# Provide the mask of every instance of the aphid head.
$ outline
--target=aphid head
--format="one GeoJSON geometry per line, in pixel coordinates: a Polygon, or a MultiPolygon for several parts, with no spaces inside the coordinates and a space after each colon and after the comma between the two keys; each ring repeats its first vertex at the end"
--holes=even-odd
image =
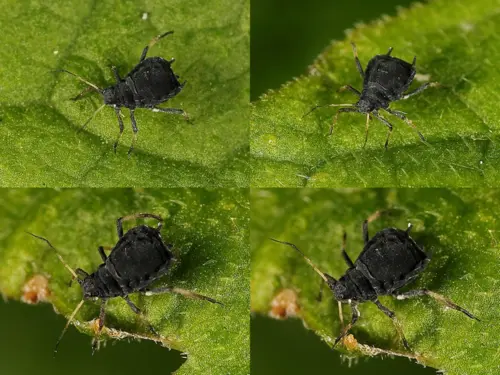
{"type": "Polygon", "coordinates": [[[84,271],[80,269],[75,270],[78,275],[78,279],[77,280],[80,285],[82,289],[83,295],[83,300],[91,299],[99,297],[100,293],[99,289],[95,286],[95,279],[90,275],[89,275],[84,271]]]}
{"type": "Polygon", "coordinates": [[[330,281],[328,284],[333,293],[336,300],[339,301],[344,301],[350,298],[347,294],[347,289],[343,283],[341,282],[337,282],[336,279],[334,283],[330,283],[330,281]]]}
{"type": "Polygon", "coordinates": [[[326,281],[328,286],[334,295],[335,299],[338,301],[344,301],[350,298],[348,295],[348,291],[343,282],[336,279],[325,273],[324,276],[326,277],[326,281]]]}
{"type": "Polygon", "coordinates": [[[368,99],[361,98],[356,104],[357,109],[358,108],[360,112],[365,113],[370,112],[375,109],[375,106],[373,102],[368,99]]]}
{"type": "Polygon", "coordinates": [[[102,90],[101,93],[103,96],[104,104],[109,105],[113,105],[117,103],[118,101],[117,97],[116,96],[116,92],[114,88],[113,87],[109,87],[102,90]]]}

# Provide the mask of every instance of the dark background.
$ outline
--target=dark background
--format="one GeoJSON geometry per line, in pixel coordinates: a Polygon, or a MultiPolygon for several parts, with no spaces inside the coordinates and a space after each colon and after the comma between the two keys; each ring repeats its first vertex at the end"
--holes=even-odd
{"type": "MultiPolygon", "coordinates": [[[[305,73],[307,68],[331,41],[344,39],[344,29],[353,28],[356,22],[369,22],[378,18],[384,14],[395,15],[398,6],[406,7],[413,2],[409,0],[351,0],[347,1],[321,0],[298,1],[294,0],[252,0],[251,13],[251,100],[255,101],[269,89],[277,89],[286,82],[305,73]]],[[[338,352],[334,352],[313,333],[305,329],[300,320],[278,321],[258,316],[251,319],[251,362],[252,374],[265,375],[287,374],[292,375],[329,373],[334,374],[395,374],[416,375],[435,374],[435,370],[421,366],[401,358],[342,360],[338,352]]]]}
{"type": "Polygon", "coordinates": [[[251,100],[254,101],[269,89],[276,89],[286,82],[305,73],[307,68],[332,40],[341,40],[345,38],[344,30],[354,27],[355,22],[363,22],[367,23],[378,18],[384,14],[395,15],[397,7],[406,7],[414,1],[408,0],[292,0],[251,0],[251,100]]]}
{"type": "Polygon", "coordinates": [[[145,374],[169,374],[180,366],[184,361],[178,351],[172,351],[150,342],[126,341],[110,342],[93,356],[91,354],[91,337],[77,332],[74,327],[70,327],[60,344],[57,356],[53,359],[53,352],[54,346],[66,322],[63,316],[55,314],[50,304],[43,304],[32,306],[13,301],[5,302],[0,297],[0,333],[2,338],[0,342],[0,374],[6,375],[47,374],[90,375],[111,374],[130,375],[145,374]]]}

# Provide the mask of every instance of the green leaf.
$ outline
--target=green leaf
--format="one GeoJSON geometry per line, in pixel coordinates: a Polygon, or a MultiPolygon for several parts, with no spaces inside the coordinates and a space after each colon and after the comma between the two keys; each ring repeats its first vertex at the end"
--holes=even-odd
{"type": "Polygon", "coordinates": [[[180,1],[117,2],[108,0],[93,2],[72,1],[44,3],[24,0],[0,2],[6,10],[0,14],[2,29],[0,80],[0,127],[2,143],[0,150],[0,186],[171,186],[247,186],[249,67],[249,2],[245,0],[180,1]],[[115,155],[113,145],[119,134],[118,121],[112,108],[106,107],[90,122],[84,131],[77,131],[102,103],[102,97],[95,93],[77,102],[69,100],[87,86],[70,75],[50,71],[63,68],[82,76],[100,87],[110,86],[116,81],[110,68],[115,65],[123,76],[137,64],[143,49],[154,36],[170,30],[176,31],[152,47],[148,56],[175,57],[174,71],[186,85],[180,93],[162,106],[185,109],[193,121],[187,123],[183,117],[139,109],[135,113],[139,131],[134,153],[130,159],[126,154],[133,139],[128,110],[123,110],[125,131],[115,155]]]}
{"type": "MultiPolygon", "coordinates": [[[[496,190],[469,190],[413,189],[385,190],[370,189],[354,190],[329,190],[305,189],[299,190],[276,189],[272,190],[254,190],[251,197],[252,213],[251,243],[252,248],[251,309],[255,313],[277,315],[277,310],[271,305],[285,288],[292,296],[281,306],[294,308],[306,326],[320,336],[331,346],[340,331],[337,304],[327,289],[322,301],[316,301],[322,280],[299,254],[289,247],[270,241],[269,237],[294,243],[323,271],[338,279],[347,268],[340,252],[343,232],[347,232],[347,252],[354,261],[363,247],[361,223],[377,210],[393,209],[369,225],[370,236],[387,227],[406,228],[408,223],[413,223],[412,238],[433,256],[430,264],[409,289],[426,288],[446,296],[480,318],[482,322],[477,322],[454,310],[447,309],[429,297],[400,301],[390,297],[381,297],[380,301],[396,313],[413,353],[405,351],[391,321],[371,303],[360,304],[361,318],[351,331],[358,342],[351,342],[350,349],[337,345],[337,349],[352,355],[371,355],[387,353],[414,358],[424,365],[446,370],[449,375],[497,374],[500,355],[500,280],[497,273],[500,268],[500,226],[496,217],[500,206],[500,192],[496,190]],[[298,299],[293,304],[293,294],[298,299]]],[[[350,321],[350,309],[346,307],[343,314],[345,323],[350,321]]]]}
{"type": "Polygon", "coordinates": [[[368,26],[361,25],[349,32],[346,40],[332,43],[309,68],[307,74],[262,97],[253,105],[251,127],[252,185],[261,187],[304,186],[314,187],[343,186],[468,186],[495,185],[500,177],[500,154],[498,147],[500,122],[496,94],[500,89],[500,77],[494,61],[500,60],[500,52],[497,47],[500,30],[499,0],[457,1],[452,3],[442,0],[435,0],[425,5],[417,4],[408,10],[401,10],[395,18],[387,17],[368,26]],[[360,59],[364,68],[373,55],[386,53],[389,46],[395,47],[392,55],[410,62],[416,54],[418,76],[410,89],[414,89],[426,81],[438,82],[443,86],[431,88],[405,101],[392,103],[391,108],[406,112],[426,138],[428,143],[421,142],[415,131],[402,121],[387,114],[394,127],[388,150],[383,150],[388,128],[376,119],[372,119],[367,145],[363,147],[365,136],[365,116],[358,114],[340,114],[333,136],[327,136],[337,108],[323,108],[303,117],[313,106],[335,103],[356,103],[356,98],[351,92],[337,93],[340,87],[348,83],[361,90],[362,82],[353,60],[351,41],[356,42],[360,59]]]}
{"type": "MultiPolygon", "coordinates": [[[[178,260],[169,274],[156,282],[152,286],[170,285],[194,291],[222,302],[222,306],[169,294],[147,297],[132,293],[131,299],[144,313],[148,321],[163,336],[163,345],[186,352],[188,359],[178,374],[249,374],[249,256],[248,233],[249,212],[248,193],[243,190],[138,190],[124,189],[82,190],[14,189],[5,191],[0,210],[2,231],[0,238],[0,291],[5,297],[17,299],[29,297],[22,289],[35,274],[48,279],[49,301],[58,312],[68,317],[82,298],[81,288],[77,284],[67,287],[71,276],[48,246],[28,235],[25,230],[46,237],[73,268],[79,267],[89,272],[95,271],[101,261],[96,248],[100,245],[113,245],[117,242],[116,219],[121,216],[139,212],[151,212],[161,215],[165,221],[162,233],[165,242],[173,244],[175,256],[178,260]]],[[[155,339],[142,319],[132,312],[123,299],[116,298],[108,300],[106,322],[102,337],[129,337],[155,339]]],[[[99,302],[87,302],[77,315],[75,323],[78,330],[94,336],[95,320],[99,314],[99,302]]],[[[125,222],[125,230],[138,224],[132,222],[125,222]]],[[[145,219],[146,224],[156,226],[155,220],[145,219]]],[[[65,345],[63,339],[60,346],[61,356],[65,345]]]]}

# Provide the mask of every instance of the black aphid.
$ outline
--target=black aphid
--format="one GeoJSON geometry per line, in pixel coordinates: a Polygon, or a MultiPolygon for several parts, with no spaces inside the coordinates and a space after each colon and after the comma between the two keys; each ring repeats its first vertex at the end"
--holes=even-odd
{"type": "Polygon", "coordinates": [[[71,100],[78,100],[87,92],[92,90],[96,91],[102,95],[104,102],[85,123],[82,128],[86,126],[105,105],[114,107],[120,130],[119,136],[114,144],[115,153],[120,138],[125,128],[121,116],[121,106],[130,109],[130,116],[134,137],[128,153],[130,155],[136,142],[138,130],[134,114],[135,108],[145,108],[157,112],[162,112],[187,116],[185,110],[173,108],[157,108],[158,105],[176,96],[182,89],[186,82],[180,83],[177,75],[172,71],[171,64],[176,60],[172,58],[168,61],[160,57],[146,57],[148,50],[162,38],[174,32],[169,31],[152,39],[142,52],[139,62],[125,77],[121,78],[116,67],[112,67],[117,83],[109,87],[102,89],[79,76],[66,70],[57,70],[74,76],[90,86],[71,100]]]}
{"type": "MultiPolygon", "coordinates": [[[[101,299],[101,304],[97,337],[94,341],[93,348],[93,354],[98,343],[99,336],[104,326],[106,301],[110,298],[121,297],[125,300],[133,312],[142,315],[140,310],[127,296],[132,293],[138,292],[148,296],[163,293],[171,293],[180,294],[186,297],[205,300],[214,303],[222,304],[211,298],[180,288],[166,286],[152,289],[148,289],[149,285],[167,273],[174,258],[171,251],[172,245],[165,245],[160,234],[163,220],[160,216],[147,213],[140,213],[118,218],[117,223],[117,231],[119,239],[117,243],[111,250],[110,255],[106,256],[104,247],[99,245],[98,250],[103,262],[96,271],[90,274],[79,268],[74,270],[70,267],[47,239],[27,232],[31,235],[46,242],[52,249],[56,250],[57,256],[78,282],[83,290],[83,298],[72,313],[57,342],[54,350],[56,354],[59,343],[74,317],[85,301],[89,299],[101,299]],[[153,218],[158,220],[158,225],[155,229],[145,225],[134,227],[124,234],[122,225],[123,221],[136,219],[137,218],[153,218]]],[[[149,325],[150,330],[157,335],[155,330],[149,325]]]]}
{"type": "Polygon", "coordinates": [[[403,293],[397,290],[417,279],[418,274],[422,272],[430,260],[428,256],[414,241],[409,235],[411,224],[406,231],[394,228],[387,228],[379,232],[370,239],[368,232],[368,223],[380,216],[380,212],[377,212],[368,219],[363,222],[363,229],[364,249],[354,263],[345,251],[346,233],[344,233],[342,252],[343,257],[349,268],[339,280],[319,270],[294,244],[273,239],[273,241],[287,245],[297,250],[328,285],[339,304],[346,303],[350,305],[352,312],[351,322],[345,327],[335,341],[334,346],[345,336],[361,315],[357,307],[359,303],[372,302],[385,314],[392,319],[405,347],[410,350],[408,343],[405,338],[401,325],[392,311],[380,303],[378,296],[390,295],[398,299],[405,299],[425,295],[429,296],[451,308],[460,311],[469,317],[479,321],[473,314],[455,304],[449,299],[441,295],[426,289],[412,290],[403,293]]]}
{"type": "Polygon", "coordinates": [[[414,58],[412,64],[398,58],[390,56],[393,48],[389,48],[387,54],[383,55],[377,55],[370,60],[364,72],[358,57],[356,47],[354,43],[352,43],[353,50],[356,66],[363,80],[363,88],[361,92],[350,85],[346,85],[340,88],[340,91],[349,90],[359,97],[358,103],[352,104],[333,104],[315,107],[309,111],[306,115],[318,108],[325,107],[347,107],[338,110],[331,125],[329,134],[331,135],[340,113],[345,112],[356,112],[366,114],[365,146],[367,141],[370,116],[372,115],[383,123],[389,128],[385,145],[386,150],[393,127],[391,123],[379,114],[378,110],[382,109],[391,114],[403,120],[416,131],[422,141],[426,141],[424,137],[417,129],[410,119],[406,117],[405,113],[395,110],[389,108],[390,103],[394,101],[407,99],[421,92],[427,88],[439,85],[436,83],[425,83],[413,91],[404,94],[411,84],[416,73],[416,55],[414,58]]]}

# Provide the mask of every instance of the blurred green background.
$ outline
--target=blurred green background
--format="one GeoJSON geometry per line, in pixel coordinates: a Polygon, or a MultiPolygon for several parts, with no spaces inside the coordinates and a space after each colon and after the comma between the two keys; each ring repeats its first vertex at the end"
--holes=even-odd
{"type": "Polygon", "coordinates": [[[320,53],[331,41],[345,39],[344,30],[354,27],[355,22],[368,22],[380,18],[382,14],[395,15],[397,7],[406,7],[414,1],[408,0],[380,0],[376,1],[366,0],[311,0],[307,1],[293,0],[251,0],[251,100],[254,101],[269,89],[276,89],[286,82],[305,73],[307,68],[320,53]]]}
{"type": "Polygon", "coordinates": [[[106,347],[91,356],[91,337],[78,333],[73,326],[69,329],[60,345],[57,356],[53,359],[53,347],[66,322],[64,317],[54,313],[51,305],[47,304],[32,306],[13,301],[5,302],[0,299],[0,329],[2,340],[0,340],[0,375],[51,374],[94,375],[108,374],[133,375],[147,373],[168,374],[180,367],[184,360],[178,351],[170,351],[149,341],[131,341],[109,342],[106,347]]]}
{"type": "MultiPolygon", "coordinates": [[[[344,30],[354,27],[355,22],[369,22],[380,17],[384,14],[395,15],[398,6],[407,7],[413,2],[409,0],[381,0],[377,1],[363,0],[338,1],[330,0],[292,1],[288,0],[251,0],[251,100],[254,101],[269,89],[276,89],[286,82],[305,73],[308,67],[324,48],[334,39],[344,39],[344,30]]],[[[314,333],[307,331],[299,320],[278,321],[258,316],[251,319],[251,332],[252,374],[288,374],[292,375],[324,373],[364,374],[368,373],[417,375],[434,374],[435,370],[421,366],[404,359],[375,359],[359,360],[355,362],[343,361],[338,353],[332,351],[314,333]]]]}

